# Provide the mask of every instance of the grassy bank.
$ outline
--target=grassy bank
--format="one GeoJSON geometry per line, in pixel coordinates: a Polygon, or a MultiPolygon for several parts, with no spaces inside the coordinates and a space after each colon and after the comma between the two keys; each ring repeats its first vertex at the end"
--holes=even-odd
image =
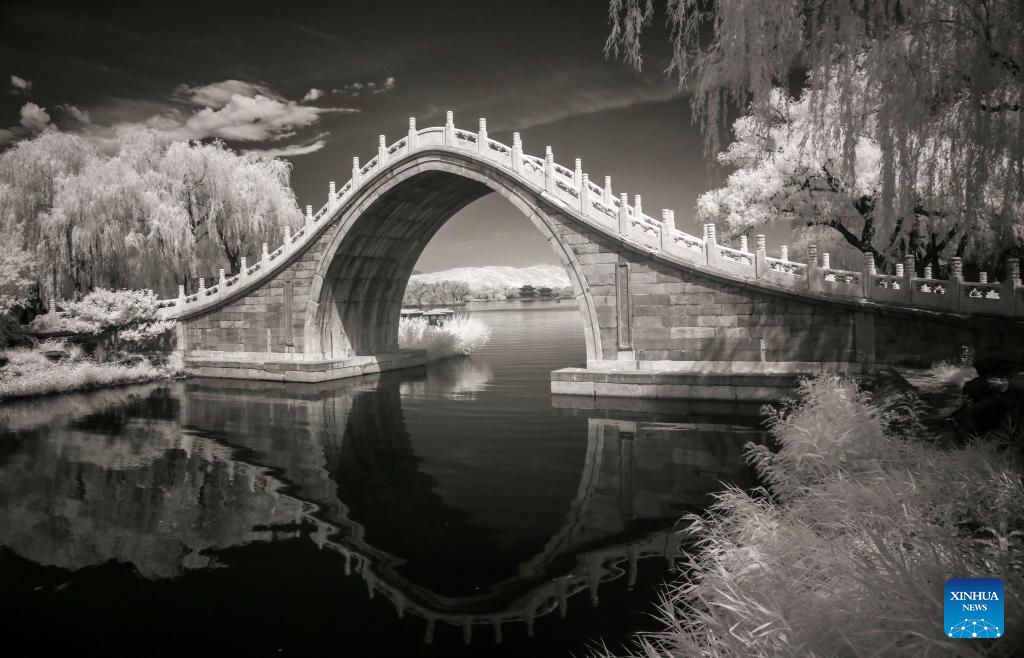
{"type": "Polygon", "coordinates": [[[401,318],[399,326],[399,346],[404,349],[419,349],[426,350],[429,359],[434,360],[458,356],[466,356],[487,344],[490,338],[490,330],[486,324],[475,318],[464,316],[457,316],[437,326],[431,325],[424,318],[401,318]]]}
{"type": "Polygon", "coordinates": [[[1019,448],[993,442],[943,450],[923,436],[912,401],[898,396],[878,405],[852,382],[831,375],[802,383],[799,403],[769,415],[777,452],[761,446],[748,446],[748,455],[767,487],[752,494],[733,488],[722,492],[706,515],[689,517],[697,546],[682,567],[686,577],[666,590],[661,619],[664,630],[641,637],[640,656],[1020,655],[1024,619],[1021,542],[1024,534],[1024,499],[1019,448]],[[998,577],[1005,583],[1006,636],[995,640],[968,641],[948,638],[943,627],[943,585],[950,577],[998,577]]]}
{"type": "Polygon", "coordinates": [[[144,360],[132,364],[102,363],[86,358],[70,356],[55,362],[48,359],[39,352],[26,349],[0,350],[0,363],[6,362],[0,369],[0,401],[24,397],[85,390],[110,386],[141,382],[172,376],[181,370],[172,363],[161,366],[155,366],[144,360]]]}

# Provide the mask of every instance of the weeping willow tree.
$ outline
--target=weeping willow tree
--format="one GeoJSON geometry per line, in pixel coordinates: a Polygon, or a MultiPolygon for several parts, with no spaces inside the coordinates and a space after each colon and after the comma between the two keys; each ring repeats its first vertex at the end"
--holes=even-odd
{"type": "MultiPolygon", "coordinates": [[[[672,51],[669,73],[691,91],[694,116],[704,130],[707,153],[717,153],[728,128],[730,106],[749,114],[749,130],[768,134],[778,123],[775,89],[788,87],[795,73],[805,73],[802,101],[808,105],[804,149],[836,154],[834,174],[852,188],[858,186],[858,145],[865,134],[878,144],[876,229],[889,233],[901,220],[912,226],[923,196],[933,211],[960,221],[967,232],[980,212],[990,212],[996,221],[1011,221],[1021,210],[1024,192],[1024,1],[1006,0],[668,0],[666,8],[672,51]]],[[[654,20],[654,0],[610,0],[607,54],[641,67],[643,32],[654,20]]]]}
{"type": "Polygon", "coordinates": [[[298,226],[302,219],[289,183],[290,166],[284,161],[247,154],[238,155],[220,143],[205,144],[171,141],[148,130],[122,135],[118,152],[104,155],[77,136],[61,133],[47,133],[0,153],[0,236],[22,251],[33,254],[36,305],[47,298],[77,296],[96,288],[149,288],[171,292],[175,283],[214,274],[220,266],[237,272],[242,257],[259,255],[261,242],[279,242],[284,226],[298,226]]]}

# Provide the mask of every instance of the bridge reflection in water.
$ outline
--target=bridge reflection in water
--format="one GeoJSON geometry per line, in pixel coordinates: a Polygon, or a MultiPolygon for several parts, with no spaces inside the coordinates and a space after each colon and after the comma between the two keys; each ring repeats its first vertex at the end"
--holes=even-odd
{"type": "Polygon", "coordinates": [[[112,561],[132,564],[146,579],[166,579],[219,565],[219,554],[231,547],[303,536],[344,558],[344,572],[364,579],[368,598],[384,597],[399,616],[423,619],[425,642],[431,642],[439,623],[457,627],[468,644],[483,626],[498,643],[509,624],[522,624],[531,637],[537,617],[565,613],[574,597],[599,605],[601,584],[624,577],[632,587],[640,560],[656,558],[673,563],[684,536],[675,523],[684,512],[701,510],[725,481],[750,486],[751,474],[742,464],[743,443],[764,438],[756,428],[756,409],[728,409],[729,424],[722,424],[720,407],[674,408],[675,420],[667,421],[665,411],[651,408],[599,409],[592,400],[553,400],[564,414],[587,416],[586,451],[578,467],[578,486],[560,526],[538,545],[514,541],[515,551],[503,550],[499,531],[448,505],[436,476],[424,473],[402,409],[424,396],[471,397],[490,380],[488,366],[467,360],[367,379],[311,384],[200,380],[70,396],[58,421],[44,401],[5,405],[5,423],[0,428],[0,543],[30,562],[75,570],[112,561]],[[516,554],[513,565],[501,561],[516,554]]]}

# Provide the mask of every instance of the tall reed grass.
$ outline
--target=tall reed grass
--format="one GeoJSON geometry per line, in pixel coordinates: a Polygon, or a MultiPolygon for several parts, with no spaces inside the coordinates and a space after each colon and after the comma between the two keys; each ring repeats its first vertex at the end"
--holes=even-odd
{"type": "Polygon", "coordinates": [[[467,316],[456,316],[437,326],[431,325],[423,318],[401,318],[399,325],[399,346],[404,349],[417,349],[426,350],[428,359],[433,360],[469,355],[487,344],[490,338],[490,329],[486,324],[478,319],[467,316]]]}
{"type": "Polygon", "coordinates": [[[751,493],[728,487],[705,514],[687,516],[696,545],[681,565],[685,576],[665,591],[660,616],[664,630],[639,637],[638,656],[859,656],[1018,655],[1024,641],[1024,618],[1021,539],[1024,532],[1024,484],[1012,452],[991,444],[974,444],[958,450],[943,450],[906,433],[920,431],[920,425],[900,417],[914,411],[913,405],[896,405],[883,410],[851,381],[827,374],[800,384],[800,402],[769,413],[770,430],[779,445],[776,453],[763,446],[748,446],[748,455],[767,487],[751,493]],[[943,584],[950,577],[999,577],[1005,584],[1006,635],[996,640],[968,641],[946,637],[943,627],[943,584]]]}

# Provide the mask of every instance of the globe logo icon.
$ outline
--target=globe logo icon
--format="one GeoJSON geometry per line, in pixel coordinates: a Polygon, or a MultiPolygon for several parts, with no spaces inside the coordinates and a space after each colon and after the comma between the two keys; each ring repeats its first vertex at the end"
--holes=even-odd
{"type": "Polygon", "coordinates": [[[948,637],[953,638],[997,638],[1001,636],[1001,630],[999,627],[989,623],[982,619],[965,619],[964,621],[950,626],[947,632],[948,637]]]}

